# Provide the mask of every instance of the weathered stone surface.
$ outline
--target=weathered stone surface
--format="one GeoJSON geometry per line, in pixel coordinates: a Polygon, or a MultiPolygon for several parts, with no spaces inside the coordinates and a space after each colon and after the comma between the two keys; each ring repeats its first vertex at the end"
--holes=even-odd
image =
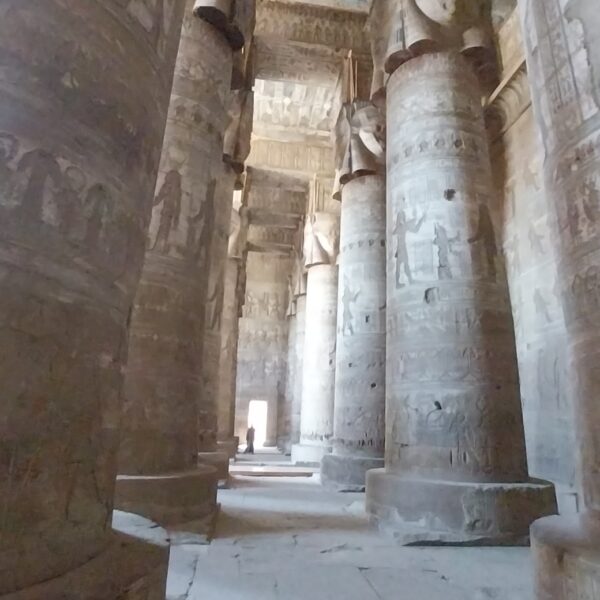
{"type": "Polygon", "coordinates": [[[150,521],[136,515],[115,511],[113,515],[113,524],[114,533],[110,534],[106,548],[96,556],[84,564],[62,576],[38,584],[21,591],[0,596],[4,600],[111,600],[115,599],[132,600],[164,600],[169,558],[169,542],[166,531],[150,521]]]}
{"type": "Polygon", "coordinates": [[[306,292],[296,297],[296,305],[294,346],[292,356],[287,358],[295,363],[294,370],[294,383],[292,391],[290,425],[290,437],[291,445],[300,443],[301,417],[303,379],[304,349],[306,325],[306,292]]]}
{"type": "Polygon", "coordinates": [[[600,149],[598,142],[600,127],[600,36],[600,15],[594,2],[578,0],[540,4],[524,0],[520,4],[536,121],[541,132],[545,151],[544,178],[546,195],[556,215],[558,235],[553,238],[558,264],[558,289],[562,298],[567,337],[567,355],[577,423],[576,436],[584,495],[584,516],[579,523],[564,519],[546,519],[536,523],[532,531],[537,563],[537,598],[545,600],[583,599],[597,595],[600,588],[600,558],[596,550],[600,545],[600,408],[597,400],[600,387],[600,310],[598,276],[600,260],[600,228],[598,224],[600,211],[600,149]]]}
{"type": "MultiPolygon", "coordinates": [[[[226,124],[226,108],[231,76],[231,49],[220,32],[194,15],[191,0],[187,7],[172,93],[160,171],[142,276],[131,319],[129,356],[125,380],[126,398],[119,461],[121,476],[117,482],[117,506],[161,520],[161,512],[153,505],[162,501],[153,497],[155,491],[172,495],[170,502],[190,500],[179,492],[178,483],[185,482],[192,496],[196,494],[198,502],[193,518],[215,511],[216,478],[189,475],[198,464],[199,430],[202,426],[202,348],[206,306],[210,306],[214,290],[208,277],[213,253],[213,232],[218,229],[219,192],[223,181],[221,155],[222,137],[226,124]],[[205,503],[204,497],[213,497],[213,502],[205,503]]],[[[190,508],[182,504],[181,512],[171,505],[164,518],[188,515],[190,508]]],[[[216,437],[216,417],[212,430],[216,437]]]]}
{"type": "MultiPolygon", "coordinates": [[[[441,543],[449,531],[468,544],[474,532],[450,517],[456,501],[447,482],[453,481],[477,491],[484,484],[507,484],[509,488],[529,487],[519,391],[515,343],[506,277],[490,212],[493,189],[477,79],[459,54],[442,53],[422,56],[403,65],[391,76],[388,88],[388,245],[386,470],[369,475],[368,506],[383,527],[396,527],[400,520],[437,529],[441,543]],[[430,515],[430,509],[418,499],[428,493],[446,495],[450,509],[430,515]],[[415,491],[412,506],[393,495],[398,486],[390,482],[399,477],[415,491]],[[386,490],[388,510],[380,508],[387,501],[378,490],[386,490]],[[388,518],[394,508],[398,509],[398,520],[388,518]]],[[[493,517],[493,509],[490,517],[477,524],[477,534],[491,544],[508,534],[493,517]]],[[[516,520],[511,536],[525,540],[529,524],[516,520]]],[[[544,487],[540,489],[538,515],[549,514],[544,487]]],[[[423,528],[422,542],[433,542],[437,532],[423,528]]]]}
{"type": "Polygon", "coordinates": [[[576,478],[575,426],[573,416],[573,401],[568,382],[567,336],[563,308],[563,300],[558,289],[558,267],[556,250],[552,241],[558,234],[556,219],[543,188],[543,150],[531,106],[530,88],[526,67],[518,11],[514,12],[498,33],[499,45],[503,68],[503,83],[493,95],[486,111],[486,124],[492,137],[491,156],[496,187],[500,192],[497,205],[491,208],[492,217],[502,235],[516,336],[521,391],[529,468],[531,475],[552,481],[556,485],[558,505],[561,513],[577,511],[579,492],[576,478]]]}
{"type": "Polygon", "coordinates": [[[143,475],[139,476],[121,475],[117,477],[117,496],[120,510],[144,515],[163,526],[176,525],[207,519],[207,528],[212,529],[211,521],[217,510],[217,503],[216,499],[218,478],[217,470],[210,466],[200,465],[189,471],[149,477],[143,475]]]}
{"type": "MultiPolygon", "coordinates": [[[[37,597],[52,598],[64,597],[56,581],[79,580],[78,597],[110,597],[110,569],[98,569],[88,561],[116,559],[110,527],[121,404],[121,374],[126,346],[126,323],[143,259],[145,230],[157,173],[184,1],[170,0],[147,6],[134,1],[77,3],[48,0],[23,3],[9,0],[0,5],[0,253],[1,293],[0,366],[3,398],[0,408],[0,495],[3,504],[0,525],[0,595],[21,591],[22,597],[35,597],[37,583],[49,582],[37,597]],[[78,567],[95,572],[88,578],[69,572],[78,567]]],[[[166,553],[162,548],[149,564],[123,574],[123,589],[164,561],[166,553]]]]}
{"type": "Polygon", "coordinates": [[[386,262],[385,245],[386,227],[385,178],[381,175],[365,175],[349,181],[342,190],[342,202],[336,364],[333,455],[324,457],[321,473],[323,483],[346,489],[364,489],[366,470],[383,466],[385,442],[385,416],[386,262]]]}
{"type": "Polygon", "coordinates": [[[264,401],[268,402],[267,419],[266,445],[276,446],[277,430],[277,415],[280,396],[284,393],[286,364],[285,351],[287,347],[287,327],[286,316],[287,280],[292,268],[292,259],[286,254],[249,251],[247,261],[246,295],[240,327],[238,357],[236,414],[236,435],[245,441],[248,424],[248,407],[251,400],[264,401]]]}
{"type": "Polygon", "coordinates": [[[208,292],[204,325],[202,332],[202,377],[203,381],[200,395],[199,424],[199,450],[204,453],[216,450],[218,425],[218,405],[220,361],[222,357],[221,350],[226,268],[235,178],[235,173],[227,164],[221,163],[219,167],[219,177],[215,202],[215,218],[211,239],[209,264],[205,268],[209,271],[208,292]]]}
{"type": "Polygon", "coordinates": [[[331,439],[333,435],[333,409],[335,390],[335,368],[338,267],[330,264],[319,264],[311,267],[308,273],[306,304],[306,323],[302,380],[301,425],[300,442],[292,447],[292,462],[319,464],[325,453],[331,452],[331,439]]]}

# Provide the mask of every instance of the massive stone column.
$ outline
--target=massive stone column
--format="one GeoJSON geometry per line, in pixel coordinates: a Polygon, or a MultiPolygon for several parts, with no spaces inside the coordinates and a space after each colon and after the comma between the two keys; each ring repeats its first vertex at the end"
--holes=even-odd
{"type": "Polygon", "coordinates": [[[201,409],[199,430],[200,440],[200,461],[217,466],[221,482],[228,479],[230,452],[220,452],[217,446],[219,378],[222,356],[221,352],[225,281],[234,191],[237,182],[238,192],[243,193],[243,183],[241,179],[236,179],[236,174],[241,175],[244,170],[244,163],[249,155],[253,117],[253,91],[244,89],[232,92],[229,101],[229,123],[224,135],[222,172],[218,186],[219,193],[215,207],[215,226],[212,237],[209,272],[209,295],[206,306],[206,317],[203,333],[203,358],[202,362],[203,384],[201,395],[201,409]]]}
{"type": "Polygon", "coordinates": [[[535,114],[545,148],[544,176],[547,199],[555,211],[559,234],[553,238],[559,263],[559,287],[563,302],[568,342],[569,369],[575,401],[578,429],[575,438],[579,445],[580,470],[584,492],[583,514],[575,517],[550,517],[536,522],[531,529],[536,565],[537,599],[542,600],[575,600],[597,597],[600,592],[600,402],[600,274],[600,44],[600,15],[597,4],[591,0],[540,3],[521,0],[520,4],[535,114]]]}
{"type": "Polygon", "coordinates": [[[232,50],[225,36],[214,27],[193,14],[191,0],[187,4],[164,142],[159,177],[142,276],[131,319],[129,356],[125,379],[125,408],[119,462],[116,501],[118,507],[147,516],[167,525],[205,519],[208,531],[216,511],[217,472],[212,467],[198,465],[198,424],[201,413],[202,340],[205,320],[205,307],[213,291],[209,277],[219,192],[222,188],[222,137],[226,127],[226,104],[230,88],[232,50]]]}
{"type": "Polygon", "coordinates": [[[303,384],[303,371],[305,332],[306,325],[306,292],[296,298],[296,306],[293,355],[289,359],[295,362],[293,388],[290,390],[292,395],[291,402],[290,427],[290,440],[291,446],[300,443],[301,419],[302,394],[303,384]]]}
{"type": "Polygon", "coordinates": [[[321,483],[343,490],[364,490],[366,471],[384,466],[385,425],[385,339],[386,273],[385,234],[386,211],[385,194],[385,125],[382,113],[370,103],[356,102],[344,107],[338,142],[342,164],[339,172],[342,203],[340,245],[335,397],[333,441],[333,453],[324,457],[321,466],[321,483]]]}
{"type": "Polygon", "coordinates": [[[121,371],[126,353],[126,325],[143,258],[145,233],[157,172],[184,5],[183,0],[146,4],[106,1],[68,3],[51,0],[24,2],[9,0],[0,5],[0,267],[1,276],[0,329],[2,400],[0,404],[0,597],[42,599],[163,597],[169,548],[115,533],[111,528],[112,510],[121,407],[121,371]]]}
{"type": "Polygon", "coordinates": [[[335,371],[338,269],[336,263],[339,247],[339,216],[319,211],[309,216],[306,228],[304,253],[306,266],[308,270],[307,283],[305,336],[302,380],[301,431],[299,444],[292,446],[292,462],[319,464],[324,455],[331,451],[331,439],[333,435],[333,411],[335,388],[335,371]]]}
{"type": "Polygon", "coordinates": [[[385,469],[370,471],[367,477],[367,510],[382,528],[393,530],[404,543],[514,544],[527,542],[529,526],[539,515],[552,514],[556,509],[553,486],[528,478],[513,326],[506,276],[497,243],[497,234],[489,212],[493,190],[479,83],[469,63],[454,51],[424,55],[404,63],[390,77],[387,94],[388,168],[387,385],[385,469]]]}
{"type": "Polygon", "coordinates": [[[221,333],[221,358],[219,366],[218,419],[218,429],[217,440],[219,448],[227,453],[231,458],[235,458],[239,443],[239,437],[234,435],[235,431],[235,409],[237,366],[237,357],[239,334],[239,322],[245,290],[245,277],[246,243],[248,224],[248,212],[246,206],[242,206],[232,210],[232,228],[229,239],[228,256],[226,265],[223,310],[221,333]]]}
{"type": "Polygon", "coordinates": [[[235,177],[235,173],[229,165],[221,163],[219,168],[220,174],[215,205],[215,218],[208,269],[209,273],[208,292],[204,325],[200,333],[203,348],[202,353],[202,385],[200,395],[200,407],[198,423],[199,447],[199,459],[201,463],[213,465],[217,468],[220,482],[225,482],[229,475],[229,452],[219,451],[217,443],[219,375],[221,356],[221,333],[224,305],[225,279],[228,244],[235,177]]]}

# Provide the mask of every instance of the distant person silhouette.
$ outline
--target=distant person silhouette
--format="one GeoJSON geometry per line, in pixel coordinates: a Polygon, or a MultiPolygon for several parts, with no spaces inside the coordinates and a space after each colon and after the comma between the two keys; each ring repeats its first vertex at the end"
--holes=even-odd
{"type": "Polygon", "coordinates": [[[244,453],[247,454],[254,454],[255,428],[251,425],[248,430],[246,436],[247,447],[244,453]]]}

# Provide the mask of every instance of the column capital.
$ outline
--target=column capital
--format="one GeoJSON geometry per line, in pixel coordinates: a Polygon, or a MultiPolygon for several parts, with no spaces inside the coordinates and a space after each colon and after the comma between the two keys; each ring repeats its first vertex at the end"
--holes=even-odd
{"type": "Polygon", "coordinates": [[[340,220],[339,215],[325,212],[317,212],[308,216],[305,226],[304,233],[304,255],[305,267],[308,269],[315,266],[322,265],[336,265],[339,250],[340,220]]]}
{"type": "Polygon", "coordinates": [[[385,169],[385,148],[386,128],[384,111],[368,101],[357,101],[343,105],[334,132],[336,151],[336,176],[333,191],[333,198],[341,201],[341,192],[343,185],[355,178],[372,174],[383,173],[385,169]]]}

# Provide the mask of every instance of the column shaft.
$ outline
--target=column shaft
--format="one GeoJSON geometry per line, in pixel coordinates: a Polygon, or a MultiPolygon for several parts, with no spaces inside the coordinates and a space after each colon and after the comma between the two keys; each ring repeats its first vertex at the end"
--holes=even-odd
{"type": "Polygon", "coordinates": [[[555,512],[555,499],[552,485],[528,481],[513,326],[506,278],[490,210],[493,188],[478,83],[468,63],[457,54],[450,52],[423,56],[409,61],[393,73],[388,84],[388,216],[386,469],[369,472],[367,507],[383,526],[396,529],[405,542],[510,544],[527,542],[529,525],[536,517],[555,512]]]}
{"type": "Polygon", "coordinates": [[[235,178],[235,173],[227,164],[221,163],[219,167],[220,174],[215,201],[215,221],[212,236],[209,264],[207,268],[209,273],[208,292],[204,325],[200,333],[202,340],[202,385],[199,406],[199,457],[201,463],[211,464],[217,468],[221,482],[228,479],[229,473],[229,453],[217,451],[219,373],[221,356],[221,332],[223,317],[225,282],[225,274],[235,178]]]}
{"type": "Polygon", "coordinates": [[[532,540],[536,564],[537,598],[545,600],[590,599],[600,592],[600,406],[598,400],[600,389],[600,173],[600,18],[597,3],[592,0],[538,3],[527,0],[520,0],[520,4],[535,115],[545,148],[544,176],[547,199],[555,213],[559,233],[552,238],[559,263],[558,289],[561,295],[568,339],[567,352],[578,428],[575,437],[579,445],[580,473],[584,490],[584,513],[575,517],[552,517],[538,521],[532,526],[532,540]]]}
{"type": "Polygon", "coordinates": [[[164,593],[164,549],[150,547],[146,557],[133,539],[114,539],[110,528],[121,409],[122,366],[126,352],[126,322],[142,264],[145,232],[158,165],[184,3],[173,1],[167,14],[161,2],[139,14],[128,2],[93,2],[73,3],[39,0],[30,2],[3,1],[0,11],[0,270],[2,274],[0,347],[5,355],[0,367],[3,399],[0,405],[0,596],[35,585],[26,598],[62,598],[64,590],[76,588],[82,597],[105,597],[110,586],[120,598],[129,598],[128,587],[137,580],[140,593],[164,593]],[[154,589],[140,580],[154,568],[154,589]]]}
{"type": "Polygon", "coordinates": [[[385,177],[381,175],[367,175],[345,183],[342,192],[338,307],[333,454],[324,457],[321,472],[322,482],[341,489],[364,490],[366,470],[382,467],[385,442],[385,350],[386,328],[385,317],[386,293],[385,218],[386,211],[385,194],[385,177]]]}
{"type": "Polygon", "coordinates": [[[239,335],[239,314],[240,310],[239,301],[239,282],[242,266],[240,259],[229,257],[227,260],[225,278],[224,304],[221,334],[221,359],[219,367],[218,422],[218,440],[220,448],[228,453],[231,459],[235,457],[240,439],[234,436],[235,422],[235,407],[237,364],[237,354],[239,335]]]}
{"type": "Polygon", "coordinates": [[[337,265],[321,264],[310,267],[308,274],[306,305],[306,327],[304,349],[300,444],[292,448],[292,458],[294,462],[314,463],[318,464],[326,453],[330,452],[333,432],[333,410],[335,387],[335,359],[338,270],[337,265]]]}
{"type": "Polygon", "coordinates": [[[295,363],[294,370],[295,374],[292,392],[291,421],[291,445],[300,443],[301,416],[303,377],[304,351],[306,320],[306,294],[297,297],[296,303],[294,351],[292,359],[295,363]]]}
{"type": "Polygon", "coordinates": [[[216,505],[216,475],[213,469],[197,467],[199,399],[201,391],[201,345],[209,286],[208,277],[212,248],[212,233],[215,227],[215,212],[222,166],[221,157],[222,136],[226,126],[226,103],[230,85],[232,53],[224,35],[192,13],[193,0],[188,0],[165,134],[159,177],[142,276],[130,324],[130,348],[125,380],[126,399],[119,464],[121,474],[117,483],[117,506],[170,524],[206,517],[214,513],[216,505]],[[202,69],[195,64],[202,60],[202,69]]]}

